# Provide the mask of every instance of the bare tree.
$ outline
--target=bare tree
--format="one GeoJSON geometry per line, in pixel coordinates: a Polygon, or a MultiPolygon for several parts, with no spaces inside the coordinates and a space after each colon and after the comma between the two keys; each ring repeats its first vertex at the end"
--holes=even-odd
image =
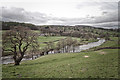
{"type": "Polygon", "coordinates": [[[2,46],[3,51],[10,51],[14,54],[13,58],[15,62],[15,65],[19,65],[24,56],[25,52],[29,49],[30,49],[31,46],[36,45],[38,44],[37,39],[37,33],[35,33],[28,28],[26,27],[17,26],[19,27],[14,26],[16,27],[12,27],[8,32],[7,30],[4,34],[3,32],[2,38],[3,36],[2,40],[3,38],[2,43],[3,41],[3,48],[2,46]]]}
{"type": "Polygon", "coordinates": [[[63,39],[59,40],[59,42],[57,43],[57,47],[58,53],[64,53],[65,51],[64,52],[65,44],[65,39],[63,39]]]}
{"type": "Polygon", "coordinates": [[[57,48],[56,46],[57,53],[60,53],[60,49],[63,48],[61,46],[61,42],[60,41],[56,44],[57,48]]]}
{"type": "Polygon", "coordinates": [[[72,44],[73,48],[73,52],[75,52],[75,48],[78,44],[78,42],[75,38],[75,41],[74,39],[72,44]]]}
{"type": "Polygon", "coordinates": [[[73,39],[69,37],[67,38],[66,39],[66,52],[70,52],[70,50],[69,50],[72,44],[73,40],[73,39]]]}
{"type": "Polygon", "coordinates": [[[35,43],[31,43],[32,45],[31,46],[31,50],[30,50],[32,58],[33,61],[34,58],[33,57],[37,51],[37,54],[35,55],[38,55],[39,48],[39,44],[36,44],[39,42],[36,41],[35,43]]]}

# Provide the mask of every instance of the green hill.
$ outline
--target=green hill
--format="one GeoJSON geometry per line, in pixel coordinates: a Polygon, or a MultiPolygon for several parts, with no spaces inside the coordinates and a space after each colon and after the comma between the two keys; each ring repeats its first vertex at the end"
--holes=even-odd
{"type": "MultiPolygon", "coordinates": [[[[52,54],[43,56],[38,58],[34,60],[26,61],[22,62],[21,65],[17,66],[12,65],[14,64],[3,65],[2,70],[3,70],[2,77],[5,78],[118,78],[118,49],[103,49],[101,50],[85,52],[75,53],[70,53],[52,54]]],[[[114,37],[112,41],[108,41],[106,45],[106,43],[100,46],[102,47],[104,45],[104,46],[110,44],[114,42],[116,42],[117,38],[116,40],[114,37]]]]}
{"type": "Polygon", "coordinates": [[[28,61],[22,62],[20,66],[7,65],[3,65],[3,75],[2,73],[3,78],[19,78],[17,77],[24,78],[90,78],[88,77],[95,78],[117,78],[118,76],[118,70],[117,72],[118,66],[118,50],[112,49],[114,50],[102,50],[94,52],[80,53],[71,53],[59,54],[55,54],[43,56],[37,59],[32,61],[28,61]]]}

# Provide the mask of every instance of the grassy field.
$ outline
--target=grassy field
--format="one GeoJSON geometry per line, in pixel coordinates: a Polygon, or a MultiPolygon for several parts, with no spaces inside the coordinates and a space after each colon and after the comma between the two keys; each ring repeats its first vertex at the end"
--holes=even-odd
{"type": "MultiPolygon", "coordinates": [[[[41,48],[44,48],[47,44],[44,42],[54,42],[55,44],[54,43],[55,47],[58,41],[59,43],[59,40],[64,39],[69,37],[67,36],[46,36],[48,37],[43,36],[39,36],[38,41],[40,45],[41,48]]],[[[92,39],[88,41],[84,41],[80,42],[81,39],[76,37],[71,37],[74,41],[75,39],[82,44],[86,44],[92,42],[99,41],[96,39],[97,40],[93,39],[92,39]]]]}
{"type": "Polygon", "coordinates": [[[54,41],[59,42],[57,40],[63,39],[67,37],[59,36],[49,36],[47,37],[43,36],[39,36],[38,41],[39,43],[41,48],[43,48],[48,44],[43,43],[45,42],[49,42],[52,41],[50,42],[54,41]]]}
{"type": "MultiPolygon", "coordinates": [[[[2,77],[5,78],[118,78],[118,49],[101,49],[103,50],[93,51],[86,52],[74,53],[66,53],[46,55],[31,61],[28,61],[22,62],[20,66],[13,66],[13,64],[3,65],[2,66],[3,71],[2,73],[2,77]]],[[[110,46],[116,42],[116,38],[111,38],[115,40],[109,41],[107,42],[100,46],[107,45],[105,46],[110,46]]]]}

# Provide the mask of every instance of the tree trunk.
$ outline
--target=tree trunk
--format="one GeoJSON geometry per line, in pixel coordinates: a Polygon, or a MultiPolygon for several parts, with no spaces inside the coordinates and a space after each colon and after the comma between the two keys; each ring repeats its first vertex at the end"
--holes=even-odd
{"type": "Polygon", "coordinates": [[[46,54],[48,55],[49,50],[48,52],[47,50],[46,54]]]}
{"type": "Polygon", "coordinates": [[[34,58],[33,57],[33,53],[32,56],[32,61],[34,58]]]}
{"type": "Polygon", "coordinates": [[[20,65],[21,60],[22,60],[24,55],[21,55],[21,56],[17,58],[17,56],[14,56],[14,58],[15,64],[13,65],[20,65]]]}
{"type": "Polygon", "coordinates": [[[64,46],[63,49],[63,54],[65,51],[64,50],[64,46]]]}
{"type": "Polygon", "coordinates": [[[20,61],[15,61],[15,65],[20,65],[20,61]]]}
{"type": "Polygon", "coordinates": [[[15,62],[15,65],[20,65],[20,63],[22,59],[21,57],[21,59],[17,59],[15,62]]]}
{"type": "Polygon", "coordinates": [[[75,46],[73,46],[73,52],[75,52],[75,46]]]}

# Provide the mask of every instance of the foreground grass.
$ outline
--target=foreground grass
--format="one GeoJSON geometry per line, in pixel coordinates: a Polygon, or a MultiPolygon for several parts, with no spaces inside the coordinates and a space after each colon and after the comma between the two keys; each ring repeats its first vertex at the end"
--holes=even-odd
{"type": "Polygon", "coordinates": [[[54,54],[43,56],[35,60],[30,61],[22,62],[20,66],[14,66],[11,64],[7,65],[3,65],[2,67],[3,71],[2,76],[4,78],[117,78],[118,76],[118,49],[113,49],[109,50],[105,49],[104,50],[94,51],[95,52],[77,53],[70,53],[58,54],[54,54]],[[86,56],[88,57],[85,57],[86,56]]]}

